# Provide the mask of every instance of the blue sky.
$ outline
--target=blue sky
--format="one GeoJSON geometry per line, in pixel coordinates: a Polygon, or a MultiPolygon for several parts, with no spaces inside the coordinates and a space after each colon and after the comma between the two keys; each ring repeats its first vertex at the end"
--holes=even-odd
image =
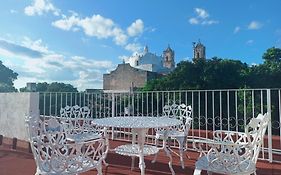
{"type": "Polygon", "coordinates": [[[72,84],[80,90],[87,88],[102,88],[102,75],[114,69],[123,59],[128,60],[129,56],[142,51],[144,46],[148,45],[151,52],[160,55],[169,44],[174,51],[177,63],[183,60],[190,60],[192,56],[192,42],[200,40],[206,47],[207,58],[218,57],[225,58],[238,59],[249,64],[262,64],[262,54],[270,47],[281,47],[281,15],[280,11],[281,1],[277,0],[268,1],[264,0],[253,1],[247,0],[225,1],[217,0],[209,1],[205,0],[191,1],[167,0],[124,0],[120,1],[108,0],[62,0],[58,1],[52,0],[11,0],[0,3],[0,59],[7,66],[20,74],[14,85],[18,88],[25,86],[26,82],[46,82],[59,81],[72,84]]]}

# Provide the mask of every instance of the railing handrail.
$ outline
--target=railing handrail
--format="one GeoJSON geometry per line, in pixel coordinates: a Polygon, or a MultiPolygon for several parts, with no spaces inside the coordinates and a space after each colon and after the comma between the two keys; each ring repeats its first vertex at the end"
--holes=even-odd
{"type": "Polygon", "coordinates": [[[144,93],[148,93],[165,92],[163,93],[167,92],[171,93],[172,92],[216,92],[239,91],[253,91],[270,90],[280,90],[281,88],[281,87],[279,88],[256,88],[250,89],[252,88],[240,89],[196,89],[198,90],[194,89],[178,90],[172,90],[148,91],[143,91],[139,90],[128,92],[102,92],[104,91],[98,92],[87,92],[83,91],[77,92],[49,92],[39,91],[39,93],[51,93],[49,94],[58,93],[66,94],[69,93],[77,93],[94,94],[125,94],[144,93]]]}

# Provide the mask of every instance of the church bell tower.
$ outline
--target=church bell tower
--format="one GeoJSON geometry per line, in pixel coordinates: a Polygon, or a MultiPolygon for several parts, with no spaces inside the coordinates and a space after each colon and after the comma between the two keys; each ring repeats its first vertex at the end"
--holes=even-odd
{"type": "Polygon", "coordinates": [[[174,52],[170,47],[169,44],[167,48],[167,49],[163,51],[163,66],[170,69],[174,69],[175,67],[174,57],[175,53],[174,52]]]}
{"type": "Polygon", "coordinates": [[[206,49],[204,45],[200,42],[200,41],[199,39],[198,43],[193,42],[193,60],[204,59],[205,61],[206,57],[206,49]]]}

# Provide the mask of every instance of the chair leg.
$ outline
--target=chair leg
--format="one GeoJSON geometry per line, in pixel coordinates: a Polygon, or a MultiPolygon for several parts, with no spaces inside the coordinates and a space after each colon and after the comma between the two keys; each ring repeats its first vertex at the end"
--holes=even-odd
{"type": "Polygon", "coordinates": [[[201,175],[201,171],[203,171],[199,169],[195,169],[193,175],[201,175]]]}
{"type": "Polygon", "coordinates": [[[103,162],[106,167],[109,165],[105,160],[104,158],[103,161],[103,162]]]}
{"type": "MultiPolygon", "coordinates": [[[[158,155],[158,153],[156,153],[152,161],[152,163],[155,163],[158,155]]],[[[158,138],[156,138],[155,143],[156,147],[157,147],[159,142],[158,138]]]]}
{"type": "Polygon", "coordinates": [[[102,175],[102,163],[99,163],[96,168],[98,173],[98,175],[102,175]]]}
{"type": "Polygon", "coordinates": [[[40,171],[38,167],[37,167],[35,175],[40,175],[40,171]]]}
{"type": "Polygon", "coordinates": [[[135,157],[134,156],[130,157],[132,158],[131,165],[131,170],[134,170],[135,162],[135,157]]]}
{"type": "Polygon", "coordinates": [[[180,158],[181,166],[183,170],[185,167],[183,158],[183,154],[184,150],[183,149],[183,145],[181,144],[179,144],[180,158]]]}
{"type": "Polygon", "coordinates": [[[152,163],[155,163],[157,159],[158,153],[156,153],[152,161],[152,163]]]}
{"type": "Polygon", "coordinates": [[[172,166],[172,156],[171,156],[169,148],[168,149],[165,145],[164,150],[166,153],[166,154],[169,158],[169,163],[168,163],[170,170],[172,174],[173,175],[175,175],[175,173],[172,166]]]}
{"type": "Polygon", "coordinates": [[[185,168],[183,156],[184,152],[184,147],[185,139],[183,138],[177,138],[178,144],[179,142],[179,146],[180,160],[182,169],[184,169],[185,168]]]}

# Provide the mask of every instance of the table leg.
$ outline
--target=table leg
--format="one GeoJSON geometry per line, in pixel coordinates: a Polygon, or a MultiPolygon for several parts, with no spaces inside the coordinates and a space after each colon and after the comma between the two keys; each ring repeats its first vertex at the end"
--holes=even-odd
{"type": "MultiPolygon", "coordinates": [[[[134,129],[132,129],[132,144],[135,144],[136,140],[136,130],[134,129]]],[[[135,169],[134,168],[135,162],[135,157],[133,156],[130,158],[132,159],[131,164],[131,170],[135,169]]]]}
{"type": "Polygon", "coordinates": [[[143,151],[145,139],[146,133],[149,130],[147,129],[138,129],[138,137],[139,153],[139,167],[141,171],[141,175],[145,175],[145,167],[144,156],[143,151]]]}

